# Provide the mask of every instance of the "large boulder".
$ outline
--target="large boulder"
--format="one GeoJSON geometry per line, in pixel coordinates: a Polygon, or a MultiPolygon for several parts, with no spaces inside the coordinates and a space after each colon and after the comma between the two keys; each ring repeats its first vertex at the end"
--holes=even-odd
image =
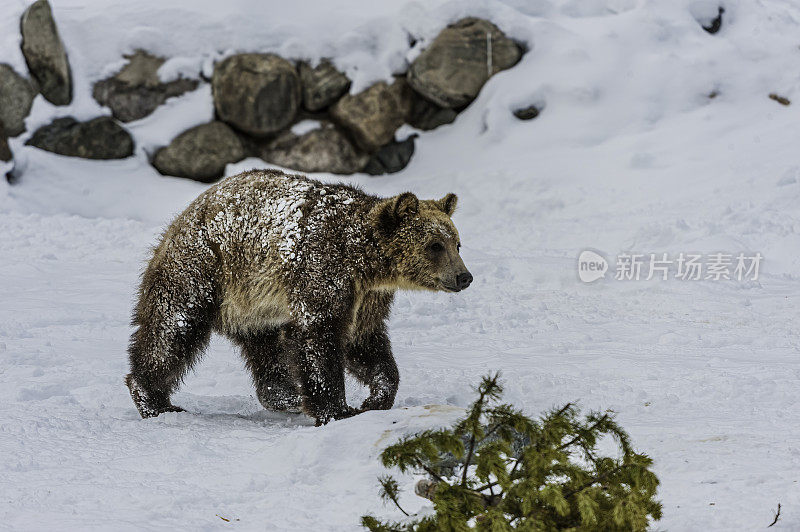
{"type": "Polygon", "coordinates": [[[344,95],[330,110],[331,117],[337,122],[352,133],[360,148],[368,152],[374,151],[393,140],[395,131],[404,123],[409,111],[411,96],[407,85],[401,79],[391,85],[382,81],[355,95],[344,95]]]}
{"type": "Polygon", "coordinates": [[[259,154],[261,158],[268,162],[303,172],[327,172],[337,174],[350,174],[358,172],[365,166],[369,157],[357,149],[350,141],[344,133],[331,123],[323,122],[320,127],[300,135],[288,131],[265,145],[259,154]]]}
{"type": "Polygon", "coordinates": [[[16,136],[25,131],[24,121],[30,111],[36,92],[30,83],[24,78],[18,74],[8,65],[0,63],[0,121],[5,127],[5,133],[10,137],[16,136]]]}
{"type": "Polygon", "coordinates": [[[229,57],[216,65],[212,79],[212,86],[215,108],[219,119],[249,134],[256,136],[264,136],[278,131],[291,124],[295,117],[300,101],[300,81],[294,66],[286,60],[271,54],[241,54],[229,57]]]}
{"type": "Polygon", "coordinates": [[[414,140],[417,135],[413,135],[402,141],[394,141],[382,147],[371,156],[367,164],[364,168],[364,172],[373,175],[378,175],[394,173],[401,171],[407,166],[414,152],[414,140]]]}
{"type": "Polygon", "coordinates": [[[47,0],[36,0],[24,13],[21,20],[22,46],[22,51],[32,76],[38,83],[40,91],[47,100],[56,105],[68,105],[72,99],[72,84],[70,67],[65,50],[52,15],[51,7],[47,0]]]}
{"type": "Polygon", "coordinates": [[[181,78],[168,82],[163,82],[159,79],[158,71],[165,61],[164,58],[154,56],[140,49],[133,54],[125,57],[129,60],[128,64],[114,76],[96,83],[93,88],[93,97],[97,102],[110,108],[114,117],[123,122],[128,122],[140,119],[148,115],[169,98],[178,96],[197,87],[199,81],[181,78]]]}
{"type": "Polygon", "coordinates": [[[415,92],[411,91],[413,95],[408,115],[406,121],[411,126],[424,131],[432,130],[442,125],[451,123],[457,118],[457,112],[453,109],[440,106],[426,99],[415,92]]]}
{"type": "Polygon", "coordinates": [[[339,71],[327,60],[323,60],[315,68],[304,62],[299,64],[299,73],[302,86],[303,104],[308,111],[314,112],[319,111],[331,105],[350,89],[351,82],[347,76],[339,71]]]}
{"type": "Polygon", "coordinates": [[[12,160],[12,154],[9,147],[7,142],[7,138],[4,130],[2,121],[0,121],[0,161],[7,162],[12,160]]]}
{"type": "Polygon", "coordinates": [[[241,141],[234,131],[224,123],[215,121],[189,129],[182,133],[167,146],[156,152],[152,164],[162,174],[189,178],[203,182],[211,182],[221,177],[227,164],[237,162],[245,157],[245,152],[241,141]]]}
{"type": "Polygon", "coordinates": [[[407,74],[408,81],[415,90],[428,99],[443,107],[457,108],[465,106],[475,98],[490,76],[517,63],[523,53],[516,43],[510,39],[492,23],[478,18],[465,18],[443,30],[426,50],[422,52],[412,64],[407,74]],[[487,52],[491,48],[491,63],[487,52]]]}
{"type": "Polygon", "coordinates": [[[99,117],[86,122],[80,122],[71,117],[55,119],[51,124],[38,129],[26,143],[41,149],[62,155],[76,157],[101,160],[126,158],[133,154],[134,143],[129,133],[110,117],[99,117]]]}

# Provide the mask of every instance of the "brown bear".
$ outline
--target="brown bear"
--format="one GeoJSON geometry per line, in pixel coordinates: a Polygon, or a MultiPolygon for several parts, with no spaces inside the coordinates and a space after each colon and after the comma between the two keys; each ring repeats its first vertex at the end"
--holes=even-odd
{"type": "Polygon", "coordinates": [[[201,194],[165,231],[143,275],[133,318],[134,332],[129,345],[130,373],[125,379],[140,415],[145,418],[180,409],[170,403],[170,395],[207,345],[212,331],[225,335],[240,346],[263,407],[276,410],[301,410],[321,424],[371,409],[390,409],[400,382],[386,327],[395,291],[399,288],[457,292],[469,286],[472,279],[459,254],[460,236],[451,220],[458,198],[452,193],[439,200],[420,200],[410,191],[391,198],[377,198],[349,185],[325,183],[276,171],[250,171],[228,178],[201,194]],[[345,369],[371,389],[360,409],[349,408],[345,400],[345,369]]]}

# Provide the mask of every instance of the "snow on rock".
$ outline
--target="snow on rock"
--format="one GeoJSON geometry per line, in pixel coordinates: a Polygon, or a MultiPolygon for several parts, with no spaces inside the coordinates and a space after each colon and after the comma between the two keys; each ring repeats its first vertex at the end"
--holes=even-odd
{"type": "Polygon", "coordinates": [[[295,135],[300,136],[320,128],[322,124],[317,120],[302,120],[294,124],[291,128],[291,133],[295,135]]]}
{"type": "MultiPolygon", "coordinates": [[[[410,190],[424,198],[459,193],[459,209],[454,216],[463,242],[462,255],[476,281],[461,294],[399,293],[389,329],[402,378],[395,407],[314,428],[304,416],[263,412],[234,347],[218,338],[174,400],[189,411],[141,421],[124,385],[130,309],[140,270],[161,228],[206,186],[160,175],[148,165],[146,148],[127,160],[96,162],[58,156],[23,145],[29,134],[9,140],[20,178],[13,187],[0,180],[0,243],[3,255],[0,289],[0,523],[12,529],[216,528],[229,519],[242,529],[354,530],[362,513],[400,517],[377,499],[380,449],[405,432],[452,422],[457,413],[423,405],[467,406],[474,386],[489,369],[504,371],[508,399],[531,414],[576,399],[586,408],[613,408],[639,449],[654,457],[665,518],[654,528],[674,530],[750,530],[768,526],[779,501],[783,512],[775,529],[791,530],[800,519],[798,397],[800,222],[796,148],[800,108],[768,99],[772,92],[800,102],[800,8],[790,3],[726,0],[723,27],[712,36],[696,21],[692,0],[502,1],[362,2],[264,4],[252,0],[144,2],[62,0],[52,6],[76,80],[72,105],[56,108],[38,96],[25,123],[29,132],[61,115],[87,121],[102,113],[90,89],[122,55],[141,47],[162,57],[197,58],[207,76],[211,59],[240,52],[275,53],[314,64],[325,56],[353,81],[353,95],[401,70],[448,24],[467,16],[484,17],[529,49],[518,65],[491,78],[455,123],[420,134],[414,158],[402,172],[386,178],[349,178],[369,192],[388,195],[410,190]],[[613,257],[622,252],[760,252],[765,259],[756,282],[609,281],[583,285],[577,278],[576,256],[589,247],[613,257]],[[512,111],[533,104],[542,111],[535,120],[519,121],[512,111]]],[[[137,135],[145,128],[156,145],[162,112],[180,114],[187,128],[210,120],[210,93],[200,88],[130,125],[137,135]]],[[[17,28],[25,3],[12,1],[0,23],[0,52],[18,72],[24,72],[17,28]]],[[[226,168],[227,175],[267,163],[247,158],[226,168]]],[[[349,380],[349,402],[357,405],[367,392],[349,380]]],[[[414,511],[426,503],[407,490],[401,502],[414,511]]]]}

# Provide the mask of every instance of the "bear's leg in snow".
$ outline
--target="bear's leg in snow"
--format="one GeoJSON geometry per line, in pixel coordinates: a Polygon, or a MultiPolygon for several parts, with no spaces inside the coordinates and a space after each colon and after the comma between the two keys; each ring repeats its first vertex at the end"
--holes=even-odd
{"type": "Polygon", "coordinates": [[[251,372],[259,401],[267,409],[279,411],[301,412],[301,399],[294,380],[289,373],[289,365],[284,348],[281,330],[277,327],[257,333],[235,338],[235,342],[241,346],[244,359],[247,366],[251,372]]]}
{"type": "Polygon", "coordinates": [[[301,393],[303,409],[306,414],[316,419],[318,425],[324,424],[333,419],[340,419],[354,415],[358,412],[346,404],[345,395],[343,354],[342,327],[336,320],[317,320],[307,325],[289,324],[284,327],[287,353],[290,361],[290,368],[301,393]]]}
{"type": "MultiPolygon", "coordinates": [[[[129,349],[130,373],[125,380],[138,411],[143,418],[154,417],[164,412],[183,410],[171,404],[170,397],[182,378],[208,344],[214,317],[214,307],[210,296],[204,299],[197,297],[197,292],[181,290],[182,283],[153,278],[146,274],[140,298],[134,317],[134,325],[139,326],[131,338],[129,349]]],[[[212,293],[211,288],[199,292],[206,294],[212,293]]]]}
{"type": "Polygon", "coordinates": [[[376,330],[361,334],[348,347],[346,355],[346,363],[348,371],[356,378],[370,389],[370,395],[361,406],[361,410],[381,410],[390,409],[393,405],[399,382],[399,372],[391,350],[391,345],[385,327],[382,323],[376,330]]]}

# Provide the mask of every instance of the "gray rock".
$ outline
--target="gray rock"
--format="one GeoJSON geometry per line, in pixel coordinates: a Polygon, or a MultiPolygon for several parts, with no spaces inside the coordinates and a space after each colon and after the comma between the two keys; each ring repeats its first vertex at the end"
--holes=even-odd
{"type": "Polygon", "coordinates": [[[5,127],[6,136],[13,137],[25,132],[24,121],[30,111],[36,92],[32,85],[24,78],[18,74],[8,65],[0,63],[0,121],[5,127]]]}
{"type": "Polygon", "coordinates": [[[97,159],[101,160],[126,158],[133,154],[134,143],[129,133],[110,117],[99,117],[86,122],[79,122],[71,117],[55,119],[51,124],[38,129],[26,143],[41,149],[62,155],[90,159],[97,159]]]}
{"type": "Polygon", "coordinates": [[[221,177],[227,164],[237,162],[245,157],[244,149],[239,138],[233,130],[222,122],[216,121],[194,127],[182,133],[167,146],[157,151],[152,162],[153,166],[161,173],[167,175],[190,178],[202,182],[211,182],[221,177]]]}
{"type": "Polygon", "coordinates": [[[399,80],[391,85],[384,82],[378,82],[359,94],[353,95],[344,95],[330,110],[331,116],[334,120],[352,133],[359,147],[368,152],[374,151],[393,140],[395,131],[403,124],[409,112],[411,96],[409,88],[405,82],[399,80]]]}
{"type": "Polygon", "coordinates": [[[3,124],[4,123],[0,122],[0,161],[6,162],[11,161],[13,157],[7,142],[7,138],[5,132],[3,128],[3,124]]]}
{"type": "Polygon", "coordinates": [[[418,93],[413,93],[410,109],[407,118],[407,123],[416,128],[425,131],[432,130],[442,125],[452,123],[457,118],[457,112],[452,109],[440,106],[421,97],[418,93]]]}
{"type": "Polygon", "coordinates": [[[299,136],[288,131],[267,144],[260,153],[261,158],[274,164],[304,172],[327,172],[337,174],[350,174],[362,171],[369,157],[357,149],[350,141],[344,133],[331,123],[323,123],[321,127],[299,136]]]}
{"type": "Polygon", "coordinates": [[[414,152],[414,140],[416,136],[414,135],[400,142],[394,141],[387,145],[382,147],[372,155],[363,171],[371,175],[378,175],[395,173],[404,169],[408,164],[414,152]]]}
{"type": "Polygon", "coordinates": [[[52,15],[51,7],[47,0],[39,0],[28,7],[21,18],[22,51],[32,76],[38,83],[41,92],[46,99],[56,105],[68,105],[72,99],[72,90],[71,71],[65,50],[52,15]]]}
{"type": "Polygon", "coordinates": [[[472,101],[489,78],[487,34],[491,34],[491,75],[508,68],[519,62],[522,52],[519,47],[491,22],[475,18],[465,18],[443,30],[426,50],[422,52],[412,64],[407,75],[408,80],[414,90],[433,102],[443,107],[456,108],[466,105],[472,101]]]}
{"type": "Polygon", "coordinates": [[[293,122],[300,102],[300,81],[294,66],[280,57],[269,54],[241,54],[227,58],[216,65],[212,79],[212,86],[216,111],[219,118],[240,130],[255,136],[263,136],[279,131],[293,122]]]}
{"type": "Polygon", "coordinates": [[[534,105],[529,106],[524,108],[517,109],[513,111],[514,116],[521,120],[530,120],[536,118],[540,114],[540,110],[534,105]]]}
{"type": "Polygon", "coordinates": [[[197,87],[199,81],[182,78],[165,83],[160,81],[157,71],[166,62],[164,58],[154,56],[139,49],[133,54],[125,57],[130,61],[121,71],[112,77],[95,83],[93,90],[93,97],[97,102],[110,108],[114,117],[123,122],[128,122],[140,119],[150,114],[170,97],[178,96],[197,87]]]}
{"type": "Polygon", "coordinates": [[[340,72],[327,60],[323,60],[316,68],[304,62],[299,64],[299,73],[302,86],[303,104],[306,109],[313,112],[321,110],[332,104],[350,89],[351,82],[344,74],[340,72]]]}

